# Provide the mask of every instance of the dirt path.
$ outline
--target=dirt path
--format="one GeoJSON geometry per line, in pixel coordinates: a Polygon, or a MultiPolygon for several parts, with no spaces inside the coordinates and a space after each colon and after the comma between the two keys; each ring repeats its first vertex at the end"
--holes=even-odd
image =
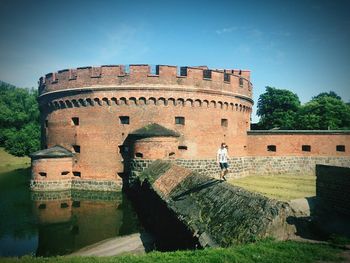
{"type": "Polygon", "coordinates": [[[105,240],[81,249],[69,255],[70,256],[113,256],[123,254],[142,254],[148,251],[152,248],[154,241],[153,237],[147,233],[136,233],[131,235],[120,237],[113,238],[105,240]]]}

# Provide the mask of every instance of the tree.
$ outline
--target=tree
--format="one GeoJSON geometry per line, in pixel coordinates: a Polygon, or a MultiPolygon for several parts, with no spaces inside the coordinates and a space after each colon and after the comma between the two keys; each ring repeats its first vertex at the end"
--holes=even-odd
{"type": "Polygon", "coordinates": [[[298,114],[297,121],[297,129],[313,129],[317,130],[336,129],[345,129],[350,127],[350,107],[345,103],[341,99],[336,93],[330,92],[329,94],[325,93],[322,93],[314,97],[311,101],[300,107],[298,114]]]}
{"type": "Polygon", "coordinates": [[[341,100],[343,99],[334,92],[335,91],[329,91],[331,92],[326,93],[328,92],[323,92],[319,94],[318,95],[313,97],[312,99],[318,99],[324,97],[330,97],[340,100],[341,100]]]}
{"type": "Polygon", "coordinates": [[[260,95],[257,106],[257,115],[261,117],[258,125],[260,129],[271,129],[277,127],[284,129],[295,129],[295,125],[296,115],[299,109],[300,105],[300,101],[297,95],[288,90],[273,88],[275,87],[266,87],[266,92],[260,95]]]}
{"type": "Polygon", "coordinates": [[[37,93],[34,89],[29,90],[29,89],[18,88],[9,84],[0,81],[0,146],[3,146],[8,152],[18,156],[28,155],[29,153],[39,149],[40,128],[39,125],[39,113],[37,101],[37,93]]]}

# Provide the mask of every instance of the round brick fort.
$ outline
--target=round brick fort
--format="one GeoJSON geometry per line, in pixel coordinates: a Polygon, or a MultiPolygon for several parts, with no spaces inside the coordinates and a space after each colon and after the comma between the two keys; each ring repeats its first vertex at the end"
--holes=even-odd
{"type": "Polygon", "coordinates": [[[248,162],[240,158],[251,156],[331,156],[348,155],[349,143],[349,134],[327,133],[323,134],[287,133],[273,134],[249,132],[252,107],[252,84],[250,80],[250,70],[211,70],[206,67],[182,67],[159,65],[154,68],[148,65],[108,65],[99,67],[85,67],[64,70],[48,74],[39,80],[39,104],[41,115],[42,139],[42,150],[32,155],[32,188],[38,190],[47,190],[47,182],[53,185],[50,189],[66,189],[73,181],[76,188],[98,190],[108,188],[111,183],[120,186],[127,167],[136,163],[142,167],[148,160],[161,159],[176,159],[185,166],[204,171],[216,171],[215,159],[217,150],[222,141],[229,145],[231,157],[237,158],[232,161],[232,171],[242,171],[248,173],[259,165],[258,159],[248,162]],[[312,151],[303,152],[301,147],[310,142],[319,142],[324,141],[322,148],[312,144],[312,151]],[[344,147],[344,151],[339,152],[335,150],[339,145],[344,147]],[[287,144],[285,138],[294,142],[287,144]]]}
{"type": "MultiPolygon", "coordinates": [[[[219,144],[224,141],[235,146],[236,155],[246,155],[247,136],[246,132],[250,125],[250,117],[252,106],[252,85],[250,81],[250,72],[245,70],[210,70],[206,67],[182,67],[159,65],[152,74],[150,65],[130,65],[128,68],[122,65],[85,67],[51,73],[40,79],[39,86],[39,100],[42,128],[42,148],[49,148],[59,145],[75,153],[72,170],[79,173],[81,179],[95,179],[118,180],[118,174],[123,173],[125,154],[132,150],[126,143],[131,132],[154,123],[179,133],[175,149],[164,152],[159,145],[152,148],[154,158],[160,150],[160,157],[198,159],[214,157],[219,144]]],[[[147,152],[136,153],[140,156],[148,155],[147,152]]]]}

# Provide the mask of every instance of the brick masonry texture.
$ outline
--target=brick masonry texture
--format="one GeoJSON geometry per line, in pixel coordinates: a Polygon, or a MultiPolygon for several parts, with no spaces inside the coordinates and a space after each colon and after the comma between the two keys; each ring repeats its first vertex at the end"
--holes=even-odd
{"type": "Polygon", "coordinates": [[[350,168],[344,167],[340,167],[321,165],[317,165],[316,170],[317,179],[316,182],[316,187],[317,197],[319,201],[321,209],[336,211],[337,212],[344,215],[350,216],[350,168]]]}
{"type": "MultiPolygon", "coordinates": [[[[293,157],[289,156],[283,157],[271,157],[268,156],[264,157],[234,157],[229,159],[229,173],[226,177],[257,175],[275,175],[279,174],[300,175],[316,175],[315,170],[316,164],[323,164],[340,166],[345,167],[350,167],[350,158],[346,157],[293,157]]],[[[215,159],[192,160],[186,159],[176,159],[171,161],[183,167],[188,168],[199,173],[199,174],[207,176],[219,176],[220,170],[219,166],[217,164],[215,159]]],[[[145,170],[154,160],[133,159],[131,163],[131,170],[135,173],[145,170]]]]}
{"type": "Polygon", "coordinates": [[[161,201],[177,218],[197,239],[201,247],[214,247],[218,246],[225,247],[240,243],[251,242],[259,238],[270,236],[280,239],[287,239],[294,235],[296,230],[294,225],[288,222],[287,218],[294,218],[294,213],[287,203],[277,201],[232,185],[211,178],[173,164],[158,160],[154,162],[140,174],[140,178],[144,178],[143,182],[135,185],[135,192],[140,195],[140,200],[146,200],[143,205],[145,210],[149,211],[150,221],[155,223],[160,212],[157,208],[161,201]]]}
{"type": "Polygon", "coordinates": [[[105,181],[120,187],[130,161],[138,157],[145,159],[171,159],[183,166],[207,175],[218,173],[218,168],[213,159],[220,144],[225,141],[229,146],[230,161],[232,174],[239,175],[281,173],[312,173],[316,162],[348,165],[349,161],[341,161],[350,156],[350,132],[325,131],[313,133],[292,131],[286,132],[259,132],[249,131],[253,103],[252,96],[252,84],[250,80],[250,70],[210,70],[206,67],[187,67],[178,71],[177,66],[159,65],[153,73],[149,65],[132,65],[128,68],[122,65],[109,65],[98,67],[85,67],[64,70],[48,74],[39,80],[39,99],[42,149],[58,145],[72,152],[74,156],[65,158],[44,158],[32,160],[32,170],[33,190],[55,189],[67,189],[70,185],[76,189],[112,189],[111,185],[103,185],[105,181]],[[180,137],[155,137],[132,140],[132,132],[148,125],[155,123],[175,132],[180,137]],[[302,151],[302,145],[311,145],[311,152],[302,151]],[[276,151],[267,151],[267,145],[276,145],[276,151]],[[345,151],[336,151],[337,144],[345,147],[345,151]],[[184,117],[184,123],[175,122],[176,117],[184,117]],[[332,158],[340,157],[338,161],[332,158]],[[102,181],[102,186],[96,183],[102,181]]]}

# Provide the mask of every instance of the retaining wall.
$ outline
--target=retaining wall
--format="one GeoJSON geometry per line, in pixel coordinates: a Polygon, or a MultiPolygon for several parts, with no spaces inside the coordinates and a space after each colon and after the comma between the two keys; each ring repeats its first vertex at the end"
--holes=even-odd
{"type": "Polygon", "coordinates": [[[123,188],[120,181],[93,180],[73,180],[67,179],[69,180],[58,180],[42,181],[30,180],[30,187],[32,191],[53,191],[72,190],[76,190],[99,191],[119,191],[123,188]]]}
{"type": "Polygon", "coordinates": [[[345,215],[350,216],[350,168],[321,165],[316,165],[316,174],[317,178],[316,183],[316,187],[317,199],[319,200],[319,204],[320,208],[325,210],[332,211],[345,215]]]}
{"type": "MultiPolygon", "coordinates": [[[[228,177],[233,176],[264,175],[288,174],[289,175],[316,175],[315,168],[317,164],[323,164],[340,166],[345,167],[350,167],[350,157],[299,157],[301,156],[273,157],[266,156],[264,157],[235,157],[229,159],[229,172],[228,177]]],[[[176,159],[171,161],[183,167],[188,168],[199,173],[200,175],[211,176],[219,175],[220,171],[215,159],[190,160],[184,159],[176,159]]],[[[135,159],[131,161],[131,171],[143,171],[155,160],[140,159],[135,159]]]]}

